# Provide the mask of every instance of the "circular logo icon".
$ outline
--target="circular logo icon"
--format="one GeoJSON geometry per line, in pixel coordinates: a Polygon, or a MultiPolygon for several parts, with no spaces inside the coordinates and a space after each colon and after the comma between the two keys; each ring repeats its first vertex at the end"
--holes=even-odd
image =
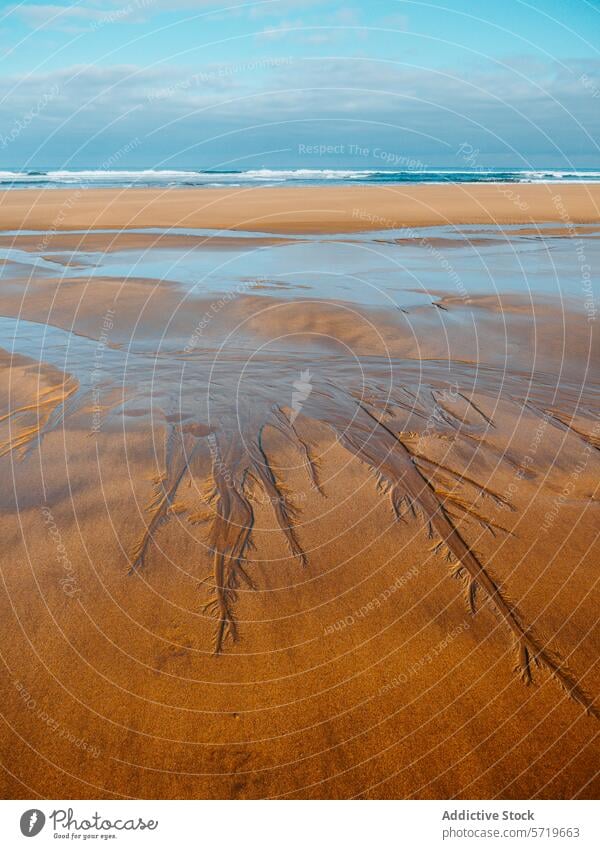
{"type": "Polygon", "coordinates": [[[27,837],[33,837],[40,833],[44,826],[45,822],[45,815],[40,809],[30,809],[23,813],[20,820],[20,826],[22,834],[27,837]]]}

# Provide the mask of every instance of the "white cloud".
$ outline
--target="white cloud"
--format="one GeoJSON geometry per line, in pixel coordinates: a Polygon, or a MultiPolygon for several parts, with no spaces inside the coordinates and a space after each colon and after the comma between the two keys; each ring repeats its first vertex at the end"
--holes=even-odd
{"type": "Polygon", "coordinates": [[[511,145],[520,150],[553,150],[553,141],[559,149],[587,151],[591,156],[594,146],[577,125],[580,120],[591,137],[600,138],[600,115],[590,87],[583,84],[582,76],[591,81],[600,79],[600,64],[573,60],[566,69],[554,63],[537,64],[526,72],[527,62],[514,56],[506,69],[493,64],[465,70],[427,71],[356,58],[296,60],[286,56],[257,58],[252,64],[204,64],[185,68],[162,66],[151,69],[128,65],[107,68],[80,66],[49,73],[0,78],[0,121],[9,126],[39,102],[40,96],[56,87],[57,93],[18,141],[39,142],[61,126],[62,149],[67,150],[70,137],[85,138],[116,125],[126,138],[162,133],[165,146],[180,149],[214,136],[225,126],[243,135],[247,126],[277,125],[267,133],[274,148],[296,138],[299,127],[311,120],[322,137],[333,138],[337,133],[370,133],[373,140],[380,134],[410,140],[416,150],[424,134],[445,140],[450,146],[467,142],[479,147],[511,145]]]}
{"type": "Polygon", "coordinates": [[[13,13],[19,17],[33,29],[47,29],[75,31],[89,29],[91,25],[98,25],[105,21],[117,19],[123,21],[133,18],[139,9],[132,3],[127,6],[103,9],[75,5],[67,6],[44,4],[20,5],[12,8],[13,13]]]}
{"type": "Polygon", "coordinates": [[[106,2],[91,3],[87,5],[23,4],[12,7],[11,12],[20,18],[33,29],[48,29],[72,32],[83,31],[117,23],[141,23],[160,13],[187,10],[194,10],[205,7],[218,9],[225,4],[222,0],[171,0],[109,0],[106,2]]]}

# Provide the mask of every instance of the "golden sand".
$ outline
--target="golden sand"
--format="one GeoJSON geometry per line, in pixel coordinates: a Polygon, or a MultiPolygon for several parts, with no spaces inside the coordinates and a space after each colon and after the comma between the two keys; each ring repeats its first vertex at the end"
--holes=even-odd
{"type": "MultiPolygon", "coordinates": [[[[409,315],[349,304],[245,292],[214,315],[200,349],[185,344],[190,330],[212,306],[200,297],[180,310],[181,291],[170,281],[23,273],[17,269],[2,285],[2,314],[30,321],[23,334],[48,326],[65,335],[65,368],[6,352],[0,361],[2,590],[0,594],[4,731],[2,793],[5,797],[288,798],[588,798],[598,794],[598,533],[600,446],[597,338],[578,306],[506,293],[457,301],[451,293],[431,292],[431,303],[409,315]]],[[[41,228],[51,238],[56,229],[148,226],[328,233],[415,224],[561,221],[553,196],[558,191],[573,221],[597,223],[600,186],[518,186],[526,213],[493,186],[342,189],[86,191],[56,224],[67,191],[5,193],[0,216],[4,230],[41,228]],[[376,224],[353,214],[355,208],[380,217],[376,224]]],[[[71,251],[73,262],[83,248],[69,235],[53,249],[71,251]]]]}
{"type": "Polygon", "coordinates": [[[47,231],[78,229],[161,227],[228,229],[274,233],[329,233],[454,224],[520,224],[569,221],[574,224],[596,222],[600,214],[600,184],[543,184],[483,184],[335,187],[327,188],[151,189],[23,190],[0,192],[0,228],[8,230],[20,228],[47,231]]]}

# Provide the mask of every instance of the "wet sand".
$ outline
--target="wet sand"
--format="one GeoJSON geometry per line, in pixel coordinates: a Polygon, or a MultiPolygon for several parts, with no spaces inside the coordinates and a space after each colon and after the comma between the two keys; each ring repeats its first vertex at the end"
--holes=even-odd
{"type": "Polygon", "coordinates": [[[595,797],[598,792],[598,576],[600,381],[595,309],[583,267],[598,268],[596,186],[515,186],[530,205],[526,215],[488,185],[391,190],[91,191],[55,225],[65,191],[6,193],[0,206],[2,273],[0,284],[0,509],[2,587],[0,595],[3,796],[77,798],[530,798],[595,797]],[[383,218],[395,210],[396,225],[352,220],[358,195],[383,218]],[[565,224],[551,198],[559,191],[580,231],[565,224]],[[399,227],[449,222],[449,226],[405,237],[399,227]],[[126,233],[123,226],[191,229],[185,232],[126,233]]]}

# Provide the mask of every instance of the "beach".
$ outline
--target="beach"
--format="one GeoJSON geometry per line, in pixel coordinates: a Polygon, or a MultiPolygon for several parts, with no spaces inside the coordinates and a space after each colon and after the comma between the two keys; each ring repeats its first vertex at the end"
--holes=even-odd
{"type": "Polygon", "coordinates": [[[462,224],[505,224],[570,221],[574,223],[597,222],[600,197],[600,183],[498,183],[487,184],[352,186],[318,187],[289,187],[263,188],[249,187],[188,189],[150,188],[101,189],[83,186],[48,190],[24,189],[0,192],[0,226],[8,231],[18,225],[24,229],[47,230],[155,227],[186,227],[291,233],[339,233],[404,227],[462,224]]]}
{"type": "Polygon", "coordinates": [[[18,189],[0,193],[0,526],[3,538],[1,608],[3,798],[417,798],[478,799],[596,798],[598,786],[598,574],[600,354],[592,273],[600,258],[600,183],[485,184],[246,188],[18,189]]]}

